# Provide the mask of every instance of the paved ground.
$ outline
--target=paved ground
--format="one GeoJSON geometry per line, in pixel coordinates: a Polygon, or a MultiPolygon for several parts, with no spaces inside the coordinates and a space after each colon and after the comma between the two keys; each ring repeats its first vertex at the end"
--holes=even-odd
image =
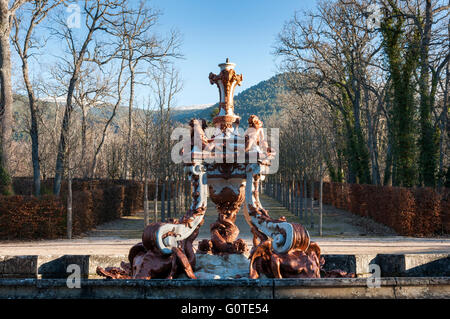
{"type": "MultiPolygon", "coordinates": [[[[322,233],[324,237],[339,237],[380,236],[396,236],[395,232],[385,226],[374,222],[369,219],[360,217],[342,210],[338,210],[331,206],[325,205],[323,216],[323,231],[322,233]]],[[[135,238],[140,239],[142,234],[143,224],[143,215],[140,213],[135,216],[124,217],[120,219],[101,225],[84,236],[89,238],[108,237],[115,237],[127,239],[135,238]]],[[[299,222],[305,225],[312,236],[319,236],[319,207],[315,207],[312,219],[310,213],[302,218],[294,215],[275,200],[267,196],[263,195],[261,199],[262,204],[273,218],[277,218],[284,216],[291,222],[299,222]]],[[[198,239],[209,238],[210,234],[209,226],[217,220],[217,212],[213,203],[208,200],[208,208],[205,218],[205,222],[200,231],[198,239]]],[[[237,217],[236,223],[240,230],[240,237],[251,242],[252,236],[249,226],[243,216],[242,208],[237,217]]],[[[153,205],[150,205],[150,216],[153,216],[153,205]]]]}
{"type": "MultiPolygon", "coordinates": [[[[405,253],[450,253],[450,238],[415,238],[396,236],[394,232],[388,228],[372,221],[332,207],[324,204],[323,219],[323,236],[319,238],[318,225],[318,209],[314,210],[313,218],[301,218],[292,214],[273,199],[263,195],[261,199],[262,204],[273,218],[284,216],[291,222],[299,222],[305,225],[313,238],[319,245],[325,254],[340,254],[405,253]]],[[[83,236],[70,240],[47,240],[27,242],[13,241],[0,241],[0,255],[26,255],[85,254],[100,254],[117,255],[127,254],[130,247],[140,241],[143,228],[143,218],[141,213],[134,216],[126,217],[101,225],[83,236]]],[[[213,203],[209,202],[204,224],[200,231],[198,239],[209,238],[209,225],[217,219],[217,213],[213,203]]],[[[236,222],[241,231],[240,236],[251,245],[251,233],[241,211],[238,215],[236,222]]],[[[150,211],[151,217],[154,212],[150,211]]]]}
{"type": "MultiPolygon", "coordinates": [[[[392,254],[413,253],[450,253],[450,239],[414,238],[393,237],[371,238],[354,237],[340,238],[313,237],[313,241],[317,242],[321,248],[323,254],[369,254],[388,253],[392,254]]],[[[99,238],[83,238],[71,240],[47,240],[31,242],[0,242],[0,256],[5,255],[62,255],[66,254],[99,255],[126,255],[131,247],[140,240],[136,239],[99,238]]]]}

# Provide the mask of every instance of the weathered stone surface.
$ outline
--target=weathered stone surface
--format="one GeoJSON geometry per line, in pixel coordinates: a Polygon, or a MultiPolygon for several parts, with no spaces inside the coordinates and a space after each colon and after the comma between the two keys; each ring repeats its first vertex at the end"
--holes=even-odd
{"type": "MultiPolygon", "coordinates": [[[[197,271],[199,272],[195,272],[195,274],[197,279],[221,279],[221,276],[216,274],[209,273],[201,271],[197,271]]],[[[183,277],[187,278],[187,276],[185,276],[183,277]]]]}
{"type": "Polygon", "coordinates": [[[89,271],[90,257],[92,256],[86,255],[65,255],[64,257],[65,264],[65,268],[66,276],[68,275],[67,270],[69,265],[77,265],[80,267],[80,271],[81,277],[86,279],[89,278],[89,271]]]}
{"type": "Polygon", "coordinates": [[[0,256],[0,278],[36,278],[37,274],[37,265],[38,255],[27,255],[25,256],[0,256]]]}
{"type": "Polygon", "coordinates": [[[363,278],[370,277],[372,274],[369,269],[369,265],[371,264],[375,264],[376,262],[376,254],[359,254],[355,256],[356,274],[358,278],[363,278]]]}
{"type": "Polygon", "coordinates": [[[68,266],[74,264],[78,265],[80,267],[80,271],[81,277],[86,279],[89,278],[90,268],[89,270],[90,259],[90,255],[62,255],[58,256],[50,255],[46,255],[38,257],[38,265],[37,269],[39,278],[66,278],[70,273],[67,272],[68,266]]]}
{"type": "Polygon", "coordinates": [[[403,254],[378,254],[376,258],[376,264],[380,266],[381,270],[381,277],[398,276],[402,276],[405,272],[405,261],[404,263],[405,258],[403,254]]]}
{"type": "Polygon", "coordinates": [[[201,254],[197,254],[197,258],[195,270],[195,274],[202,276],[206,279],[223,279],[244,278],[248,278],[249,274],[249,262],[248,258],[241,254],[227,254],[220,256],[221,255],[201,254]]]}
{"type": "MultiPolygon", "coordinates": [[[[380,266],[382,277],[409,277],[450,276],[450,254],[393,254],[359,255],[323,255],[325,261],[324,270],[340,269],[344,271],[356,273],[358,278],[370,276],[369,264],[376,264],[380,266]]],[[[0,256],[0,278],[41,278],[45,279],[58,278],[68,278],[67,265],[76,264],[80,266],[81,273],[83,278],[98,278],[95,271],[98,265],[104,268],[114,266],[118,267],[122,261],[127,261],[127,255],[28,255],[24,256],[0,256]]],[[[206,254],[198,254],[195,272],[198,278],[205,279],[248,278],[249,262],[246,256],[237,254],[219,256],[206,254]]]]}
{"type": "Polygon", "coordinates": [[[450,276],[450,259],[449,254],[378,254],[375,259],[375,263],[379,265],[381,269],[381,277],[400,276],[416,277],[435,276],[450,276]]]}
{"type": "Polygon", "coordinates": [[[127,261],[127,255],[115,255],[111,256],[101,255],[39,255],[40,256],[31,255],[27,256],[0,256],[0,278],[45,278],[49,279],[54,278],[65,278],[69,275],[66,268],[71,264],[77,264],[80,268],[82,278],[96,277],[95,271],[97,266],[107,267],[114,265],[120,265],[120,261],[127,261]]]}
{"type": "Polygon", "coordinates": [[[395,280],[391,278],[383,279],[381,286],[378,288],[369,288],[367,285],[367,280],[363,278],[327,278],[323,279],[317,279],[314,281],[309,280],[297,281],[289,281],[289,282],[277,280],[274,284],[274,299],[295,299],[300,298],[305,299],[328,298],[338,299],[341,298],[353,298],[357,299],[364,298],[377,298],[381,299],[388,298],[395,298],[393,285],[395,285],[395,280]]]}
{"type": "Polygon", "coordinates": [[[44,255],[40,256],[39,255],[37,268],[38,274],[38,278],[62,278],[67,276],[66,271],[65,259],[64,255],[44,255]]]}
{"type": "Polygon", "coordinates": [[[184,298],[201,299],[205,298],[236,299],[249,299],[253,298],[268,299],[272,298],[272,293],[273,285],[271,280],[230,279],[230,280],[223,279],[217,280],[205,280],[177,279],[172,281],[162,280],[148,281],[146,284],[146,298],[154,299],[175,298],[184,298]]]}
{"type": "Polygon", "coordinates": [[[128,255],[121,255],[117,254],[119,255],[90,255],[89,258],[89,271],[88,269],[89,278],[97,277],[96,272],[96,268],[99,266],[103,268],[105,268],[113,266],[119,267],[120,266],[122,261],[127,262],[128,262],[128,255]]]}
{"type": "Polygon", "coordinates": [[[322,255],[325,261],[325,263],[323,267],[324,270],[328,271],[336,269],[339,269],[347,272],[356,273],[357,268],[355,255],[322,255]]]}
{"type": "Polygon", "coordinates": [[[94,299],[122,298],[155,299],[165,298],[200,299],[204,298],[267,299],[294,298],[437,298],[450,298],[450,277],[419,278],[407,277],[381,278],[381,286],[377,288],[368,288],[366,279],[362,278],[290,279],[275,279],[253,280],[245,279],[223,280],[199,280],[183,279],[165,280],[160,279],[150,280],[81,280],[81,288],[68,288],[65,279],[0,279],[0,298],[57,299],[85,298],[94,299]]]}
{"type": "Polygon", "coordinates": [[[419,276],[435,276],[438,274],[441,276],[450,276],[450,259],[449,254],[405,254],[404,260],[405,264],[405,271],[406,275],[414,277],[419,276]]]}
{"type": "Polygon", "coordinates": [[[436,298],[450,298],[450,277],[437,277],[415,278],[399,278],[401,277],[395,279],[397,284],[394,288],[394,291],[396,298],[403,299],[411,298],[412,295],[418,296],[417,298],[427,299],[436,298]]]}

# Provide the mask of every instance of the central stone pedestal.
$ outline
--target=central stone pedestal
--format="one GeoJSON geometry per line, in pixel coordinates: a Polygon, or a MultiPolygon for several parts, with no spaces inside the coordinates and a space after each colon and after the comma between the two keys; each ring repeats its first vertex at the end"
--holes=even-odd
{"type": "Polygon", "coordinates": [[[207,168],[207,174],[210,198],[216,205],[218,212],[218,217],[216,221],[210,225],[211,240],[201,240],[198,247],[201,252],[216,254],[242,254],[248,252],[248,248],[244,240],[238,238],[239,233],[239,229],[236,224],[236,217],[245,199],[245,186],[246,180],[241,177],[245,174],[245,165],[215,164],[207,168]]]}

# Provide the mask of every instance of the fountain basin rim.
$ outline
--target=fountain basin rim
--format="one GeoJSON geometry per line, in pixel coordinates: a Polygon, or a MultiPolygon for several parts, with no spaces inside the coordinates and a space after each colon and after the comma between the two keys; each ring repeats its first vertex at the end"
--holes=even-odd
{"type": "Polygon", "coordinates": [[[355,298],[385,298],[392,299],[403,298],[450,298],[450,277],[411,277],[407,278],[393,277],[380,278],[380,288],[369,288],[365,278],[331,278],[309,279],[235,279],[231,280],[223,279],[210,279],[204,280],[182,279],[123,280],[119,279],[112,280],[102,279],[82,279],[80,289],[67,287],[66,279],[0,279],[0,299],[164,299],[281,299],[342,298],[346,299],[355,298]]]}
{"type": "MultiPolygon", "coordinates": [[[[172,287],[228,287],[232,286],[237,287],[308,287],[367,287],[368,278],[291,278],[275,279],[271,278],[257,279],[248,279],[246,278],[234,279],[152,279],[148,280],[144,279],[81,279],[81,287],[98,286],[125,287],[127,286],[160,287],[174,288],[172,287]]],[[[450,285],[450,277],[381,277],[380,280],[381,287],[386,286],[396,286],[441,285],[450,285]]],[[[0,287],[13,286],[17,285],[24,286],[35,286],[39,288],[52,287],[67,287],[67,279],[45,279],[23,278],[0,278],[0,287]]]]}

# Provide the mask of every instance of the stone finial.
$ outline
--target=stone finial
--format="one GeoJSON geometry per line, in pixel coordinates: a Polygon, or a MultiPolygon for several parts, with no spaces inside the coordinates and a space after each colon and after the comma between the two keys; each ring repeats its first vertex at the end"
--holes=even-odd
{"type": "Polygon", "coordinates": [[[217,75],[211,72],[209,75],[209,79],[211,84],[216,84],[219,90],[220,98],[219,107],[219,111],[218,115],[214,118],[213,123],[225,123],[230,125],[235,122],[239,118],[234,112],[234,105],[233,101],[234,91],[236,85],[241,85],[243,78],[242,74],[238,75],[235,71],[234,68],[236,64],[229,62],[229,59],[227,58],[225,63],[218,64],[222,71],[217,75]]]}

